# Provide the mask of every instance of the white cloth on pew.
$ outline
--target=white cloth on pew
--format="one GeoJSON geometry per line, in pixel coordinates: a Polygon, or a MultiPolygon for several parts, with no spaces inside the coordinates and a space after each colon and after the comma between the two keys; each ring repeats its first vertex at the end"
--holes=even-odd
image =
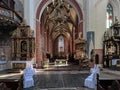
{"type": "Polygon", "coordinates": [[[27,62],[26,64],[26,68],[24,70],[24,74],[23,72],[24,76],[23,74],[24,80],[23,82],[24,88],[28,88],[34,86],[34,81],[33,76],[35,73],[35,68],[34,70],[33,66],[31,62],[27,62]]]}
{"type": "Polygon", "coordinates": [[[93,68],[90,69],[90,73],[95,73],[100,74],[100,67],[99,69],[98,65],[95,64],[93,68]]]}
{"type": "Polygon", "coordinates": [[[97,74],[100,74],[100,70],[98,66],[99,65],[95,65],[93,66],[95,67],[90,70],[91,74],[85,79],[84,86],[88,87],[89,88],[95,89],[96,87],[97,82],[96,77],[97,74]]]}
{"type": "Polygon", "coordinates": [[[118,59],[112,59],[112,65],[117,65],[117,63],[118,59]]]}

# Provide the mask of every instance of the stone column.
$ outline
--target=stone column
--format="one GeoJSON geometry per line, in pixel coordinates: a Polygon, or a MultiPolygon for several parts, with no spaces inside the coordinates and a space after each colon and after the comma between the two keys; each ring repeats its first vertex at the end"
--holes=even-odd
{"type": "Polygon", "coordinates": [[[24,11],[24,18],[26,22],[31,28],[33,31],[34,29],[34,25],[35,21],[34,14],[34,0],[24,0],[24,8],[25,6],[24,11]]]}
{"type": "Polygon", "coordinates": [[[44,46],[45,48],[44,51],[45,49],[44,54],[44,59],[46,60],[47,47],[47,32],[44,32],[44,42],[45,40],[44,44],[46,46],[44,46]]]}
{"type": "Polygon", "coordinates": [[[37,20],[36,23],[36,63],[40,65],[41,64],[40,55],[41,55],[40,50],[41,49],[40,42],[41,42],[40,37],[41,36],[40,31],[40,24],[37,20]]]}
{"type": "Polygon", "coordinates": [[[69,40],[70,40],[69,44],[70,42],[70,54],[72,54],[72,39],[71,36],[69,40]]]}
{"type": "Polygon", "coordinates": [[[53,45],[51,38],[49,37],[50,38],[49,41],[49,51],[51,55],[53,55],[53,51],[52,47],[53,45]]]}
{"type": "Polygon", "coordinates": [[[75,50],[75,28],[73,26],[73,53],[75,50]]]}

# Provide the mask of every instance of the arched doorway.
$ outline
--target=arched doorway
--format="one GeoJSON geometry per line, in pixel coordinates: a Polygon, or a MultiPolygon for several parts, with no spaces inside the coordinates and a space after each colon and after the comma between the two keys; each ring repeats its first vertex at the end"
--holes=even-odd
{"type": "Polygon", "coordinates": [[[79,37],[79,32],[82,32],[82,37],[83,35],[83,22],[80,22],[83,20],[83,16],[82,11],[80,7],[76,1],[74,0],[65,1],[63,0],[52,0],[54,1],[46,0],[42,0],[40,4],[37,9],[36,16],[36,20],[40,20],[36,22],[36,56],[37,63],[39,63],[47,57],[45,57],[46,53],[48,53],[52,56],[56,54],[53,53],[55,53],[54,48],[55,50],[57,46],[58,48],[57,44],[55,44],[56,41],[59,36],[62,35],[67,38],[64,39],[65,44],[64,50],[66,51],[68,49],[68,51],[71,55],[72,53],[73,55],[75,48],[74,40],[79,37]],[[67,46],[68,48],[66,48],[67,46]]]}

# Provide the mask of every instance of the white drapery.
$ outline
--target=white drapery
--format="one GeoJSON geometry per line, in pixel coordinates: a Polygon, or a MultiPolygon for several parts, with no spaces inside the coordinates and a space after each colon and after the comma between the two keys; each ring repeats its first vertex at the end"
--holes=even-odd
{"type": "Polygon", "coordinates": [[[24,78],[23,82],[23,86],[24,88],[28,88],[34,86],[34,81],[33,76],[35,73],[35,68],[34,70],[33,66],[31,62],[27,62],[26,65],[26,69],[25,67],[24,71],[23,75],[24,73],[23,78],[24,78]]]}
{"type": "Polygon", "coordinates": [[[85,79],[84,86],[90,88],[95,89],[96,88],[97,80],[96,78],[97,74],[100,74],[100,70],[98,66],[99,65],[95,65],[93,66],[95,67],[90,69],[91,74],[85,79]]]}

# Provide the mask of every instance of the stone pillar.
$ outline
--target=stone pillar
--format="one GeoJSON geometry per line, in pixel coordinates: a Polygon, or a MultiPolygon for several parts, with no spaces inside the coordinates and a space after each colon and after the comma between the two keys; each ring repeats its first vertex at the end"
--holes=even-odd
{"type": "Polygon", "coordinates": [[[44,41],[45,48],[44,51],[45,49],[44,54],[44,60],[46,60],[47,47],[47,41],[48,43],[47,38],[47,32],[44,32],[44,39],[45,43],[44,41]]]}
{"type": "Polygon", "coordinates": [[[26,22],[31,28],[32,30],[36,30],[34,28],[35,19],[34,14],[34,0],[24,0],[24,7],[25,5],[24,12],[24,18],[26,22]]]}
{"type": "Polygon", "coordinates": [[[53,54],[53,49],[52,48],[53,44],[51,38],[49,41],[49,51],[52,56],[53,54]]]}
{"type": "Polygon", "coordinates": [[[78,27],[78,32],[82,32],[82,36],[83,38],[83,33],[86,33],[84,32],[83,31],[83,21],[80,21],[78,27]]]}
{"type": "Polygon", "coordinates": [[[41,40],[40,39],[41,34],[40,33],[40,24],[37,20],[36,25],[36,63],[40,65],[41,64],[40,55],[41,55],[40,50],[41,49],[40,46],[41,48],[40,44],[41,40]]]}
{"type": "Polygon", "coordinates": [[[74,43],[75,39],[75,28],[73,26],[73,51],[75,51],[75,41],[74,43]]]}
{"type": "Polygon", "coordinates": [[[72,39],[71,36],[69,40],[70,40],[69,44],[70,42],[70,54],[72,54],[72,39]]]}
{"type": "Polygon", "coordinates": [[[49,36],[49,32],[47,32],[47,50],[49,53],[49,47],[50,41],[49,36]]]}
{"type": "Polygon", "coordinates": [[[67,45],[68,47],[67,43],[67,39],[68,38],[64,37],[64,55],[66,55],[67,51],[67,45]]]}

